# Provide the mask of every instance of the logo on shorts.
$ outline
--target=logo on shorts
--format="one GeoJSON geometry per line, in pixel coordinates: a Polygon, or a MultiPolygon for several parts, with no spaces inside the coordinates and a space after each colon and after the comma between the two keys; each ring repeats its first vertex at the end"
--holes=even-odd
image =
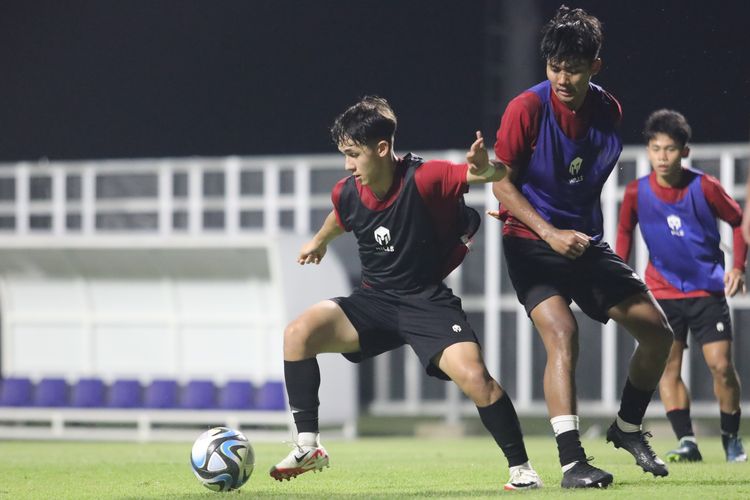
{"type": "Polygon", "coordinates": [[[383,226],[379,226],[374,232],[375,239],[379,246],[375,248],[380,251],[391,252],[395,251],[394,247],[390,245],[391,237],[389,229],[383,226]]]}
{"type": "Polygon", "coordinates": [[[456,333],[460,333],[462,330],[461,326],[457,324],[455,324],[452,326],[452,330],[456,333]]]}
{"type": "Polygon", "coordinates": [[[682,228],[682,224],[681,220],[679,216],[673,214],[667,217],[667,223],[673,236],[684,237],[684,232],[682,228]]]}
{"type": "Polygon", "coordinates": [[[723,332],[724,330],[724,326],[723,322],[718,322],[716,325],[716,330],[719,332],[723,332]]]}
{"type": "Polygon", "coordinates": [[[582,182],[584,179],[583,175],[579,175],[581,168],[583,160],[581,157],[577,157],[573,160],[572,160],[568,168],[570,176],[572,177],[568,180],[569,184],[576,184],[582,182]]]}

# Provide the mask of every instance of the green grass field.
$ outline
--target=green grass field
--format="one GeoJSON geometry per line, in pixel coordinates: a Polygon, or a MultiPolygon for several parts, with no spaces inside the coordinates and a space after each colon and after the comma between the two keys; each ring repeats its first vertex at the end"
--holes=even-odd
{"type": "MultiPolygon", "coordinates": [[[[325,443],[333,464],[322,473],[308,473],[288,482],[278,483],[267,475],[269,467],[288,452],[288,445],[281,443],[255,443],[256,470],[246,485],[237,492],[217,493],[204,489],[193,476],[188,463],[190,448],[188,443],[149,444],[0,441],[0,499],[125,499],[170,498],[189,499],[274,497],[283,498],[481,498],[521,496],[525,499],[566,497],[700,499],[750,498],[750,464],[726,464],[718,438],[703,438],[700,442],[705,461],[701,464],[671,464],[668,478],[654,478],[641,472],[630,455],[605,444],[603,438],[583,441],[587,452],[596,457],[595,464],[613,473],[616,481],[607,491],[570,491],[559,488],[560,472],[552,437],[530,437],[527,443],[532,462],[546,484],[542,490],[530,492],[503,492],[502,487],[508,477],[504,459],[489,437],[447,440],[404,438],[370,438],[353,441],[330,441],[325,443]]],[[[675,443],[671,440],[653,440],[654,447],[662,455],[675,443]]]]}

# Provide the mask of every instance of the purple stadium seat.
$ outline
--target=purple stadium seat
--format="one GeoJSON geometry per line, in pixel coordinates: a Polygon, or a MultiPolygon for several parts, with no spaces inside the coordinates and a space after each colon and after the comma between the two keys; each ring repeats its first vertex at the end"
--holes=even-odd
{"type": "Polygon", "coordinates": [[[207,409],[216,407],[216,388],[213,382],[208,380],[195,380],[190,382],[184,387],[181,405],[183,408],[198,409],[207,409]]]}
{"type": "Polygon", "coordinates": [[[143,400],[143,390],[141,385],[138,380],[116,380],[110,388],[108,406],[114,408],[137,408],[142,406],[143,400]]]}
{"type": "Polygon", "coordinates": [[[71,406],[76,407],[102,407],[105,403],[105,387],[103,381],[97,378],[82,378],[73,386],[71,406]]]}
{"type": "Polygon", "coordinates": [[[283,382],[273,381],[267,381],[260,389],[257,395],[256,406],[257,409],[268,410],[282,410],[286,408],[285,396],[285,388],[283,382]]]}
{"type": "Polygon", "coordinates": [[[220,393],[219,402],[219,407],[225,409],[253,409],[255,406],[255,391],[251,382],[247,381],[230,381],[225,384],[220,393]]]}
{"type": "Polygon", "coordinates": [[[68,386],[65,380],[60,378],[44,378],[37,384],[34,396],[34,405],[42,407],[62,407],[68,405],[68,386]]]}
{"type": "Polygon", "coordinates": [[[32,393],[33,386],[30,380],[26,378],[12,377],[1,380],[2,386],[0,393],[0,406],[28,406],[32,405],[32,393]]]}
{"type": "Polygon", "coordinates": [[[162,379],[152,381],[146,390],[145,397],[145,407],[150,408],[178,408],[178,386],[176,381],[162,379]]]}

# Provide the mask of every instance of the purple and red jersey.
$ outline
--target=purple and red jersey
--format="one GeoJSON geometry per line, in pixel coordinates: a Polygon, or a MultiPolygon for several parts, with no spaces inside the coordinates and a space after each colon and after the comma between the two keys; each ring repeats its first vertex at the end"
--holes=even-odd
{"type": "Polygon", "coordinates": [[[672,187],[658,185],[655,172],[627,184],[620,214],[616,251],[625,261],[629,259],[635,226],[640,223],[641,231],[649,250],[649,260],[646,270],[645,281],[657,299],[676,299],[723,295],[724,256],[720,248],[720,240],[716,218],[726,221],[734,228],[733,267],[744,272],[747,246],[742,237],[740,226],[742,215],[740,207],[724,190],[716,178],[691,169],[684,169],[679,185],[672,187]]]}
{"type": "Polygon", "coordinates": [[[346,231],[353,231],[357,239],[361,261],[363,286],[406,293],[411,293],[440,282],[459,262],[452,261],[460,227],[464,193],[469,190],[466,180],[468,165],[441,161],[425,161],[410,154],[397,162],[392,186],[383,199],[378,199],[368,186],[363,186],[353,175],[340,180],[332,191],[332,200],[338,223],[346,231]]]}
{"type": "MultiPolygon", "coordinates": [[[[495,146],[496,157],[516,174],[516,185],[536,210],[556,227],[577,229],[596,238],[601,238],[601,212],[599,199],[602,185],[619,157],[621,146],[616,130],[621,118],[620,105],[614,97],[600,87],[590,84],[585,100],[580,109],[573,111],[560,102],[550,87],[549,82],[545,81],[520,94],[509,103],[503,115],[495,146]]],[[[500,215],[505,222],[502,234],[533,239],[540,238],[500,204],[500,215]]]]}

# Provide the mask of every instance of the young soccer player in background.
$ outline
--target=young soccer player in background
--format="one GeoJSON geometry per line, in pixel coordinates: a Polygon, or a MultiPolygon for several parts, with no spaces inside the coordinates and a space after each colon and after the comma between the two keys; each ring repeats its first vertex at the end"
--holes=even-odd
{"type": "Polygon", "coordinates": [[[670,422],[679,442],[678,447],[667,454],[669,461],[702,461],[692,426],[689,394],[681,376],[683,353],[688,346],[687,337],[689,330],[702,351],[713,378],[714,392],[719,402],[722,439],[727,461],[736,462],[747,460],[739,434],[740,416],[740,381],[732,361],[732,325],[725,294],[731,297],[746,287],[744,277],[747,246],[741,235],[742,212],[739,206],[725,191],[718,180],[697,170],[681,166],[682,159],[688,157],[691,128],[684,116],[673,110],[662,109],[651,114],[646,121],[643,134],[647,144],[647,153],[653,172],[628,184],[621,209],[616,251],[627,262],[631,250],[633,232],[637,224],[650,253],[645,276],[646,282],[667,316],[675,335],[666,368],[659,384],[659,392],[670,422]],[[733,226],[733,263],[731,269],[725,273],[717,217],[733,226]]]}

